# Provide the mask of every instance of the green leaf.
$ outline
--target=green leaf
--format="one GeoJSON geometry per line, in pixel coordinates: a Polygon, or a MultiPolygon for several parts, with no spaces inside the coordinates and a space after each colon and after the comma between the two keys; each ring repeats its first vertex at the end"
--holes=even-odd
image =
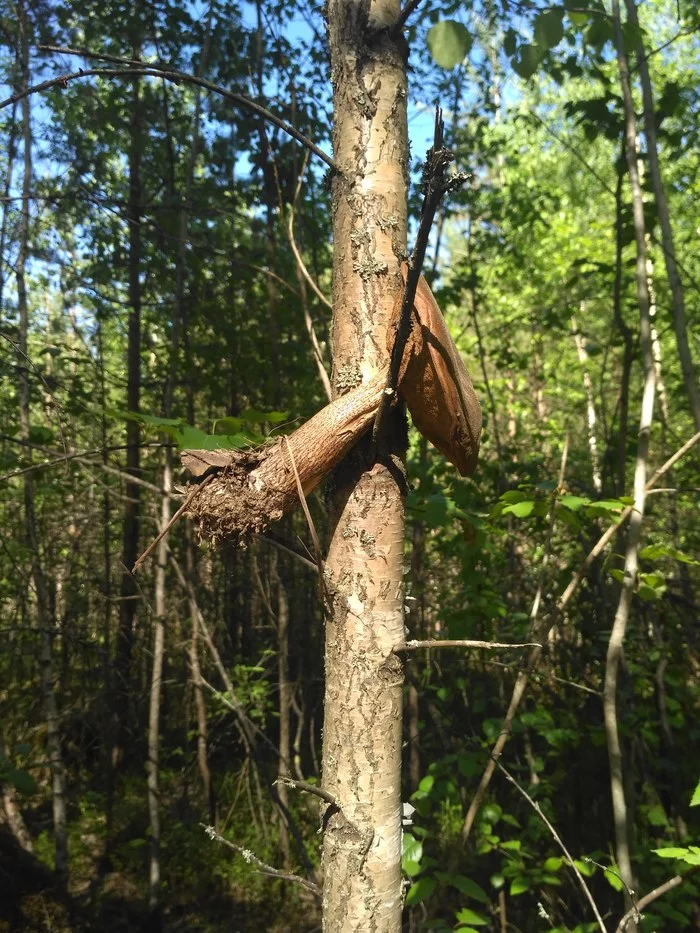
{"type": "Polygon", "coordinates": [[[608,41],[613,42],[613,32],[611,20],[608,16],[596,16],[592,21],[586,33],[586,39],[589,44],[600,50],[608,41]]]}
{"type": "Polygon", "coordinates": [[[500,501],[508,503],[516,503],[528,499],[528,495],[524,492],[520,490],[510,490],[500,495],[500,501]]]}
{"type": "Polygon", "coordinates": [[[410,906],[420,904],[430,896],[437,886],[436,878],[429,876],[420,879],[411,886],[406,896],[405,905],[410,906]]]}
{"type": "Polygon", "coordinates": [[[274,411],[267,412],[253,408],[249,408],[241,412],[238,416],[242,421],[259,424],[260,423],[279,424],[289,420],[290,415],[286,412],[274,411]]]}
{"type": "Polygon", "coordinates": [[[604,875],[609,884],[615,891],[620,892],[624,889],[624,884],[618,873],[614,870],[607,868],[604,871],[604,875]]]}
{"type": "Polygon", "coordinates": [[[559,500],[560,504],[573,511],[578,511],[582,506],[591,504],[591,500],[585,497],[581,497],[573,495],[564,495],[559,500]]]}
{"type": "Polygon", "coordinates": [[[430,792],[434,785],[435,779],[433,775],[426,775],[420,782],[418,788],[419,791],[426,794],[430,792]]]}
{"type": "Polygon", "coordinates": [[[265,438],[257,437],[250,432],[232,435],[207,434],[200,429],[185,424],[181,430],[177,431],[176,438],[178,444],[181,449],[200,449],[207,450],[230,449],[239,449],[249,447],[262,442],[265,438]]]}
{"type": "Polygon", "coordinates": [[[504,35],[503,46],[504,53],[509,57],[514,56],[517,48],[517,33],[511,28],[509,28],[504,35]]]}
{"type": "Polygon", "coordinates": [[[700,783],[699,781],[696,787],[691,798],[690,805],[692,807],[696,806],[700,806],[700,783]]]}
{"type": "Polygon", "coordinates": [[[488,920],[476,912],[468,908],[462,908],[456,915],[456,919],[463,924],[468,924],[472,926],[484,926],[488,924],[488,920]]]}
{"type": "Polygon", "coordinates": [[[215,434],[224,434],[228,435],[240,432],[244,425],[244,421],[242,418],[234,417],[224,417],[226,418],[217,419],[213,422],[212,431],[215,434]]]}
{"type": "Polygon", "coordinates": [[[481,809],[479,814],[480,818],[490,823],[494,824],[498,822],[502,815],[502,809],[497,803],[486,803],[481,809]]]}
{"type": "Polygon", "coordinates": [[[489,900],[488,896],[481,886],[471,879],[461,875],[449,877],[449,884],[461,893],[466,896],[483,903],[488,904],[489,900]]]}
{"type": "Polygon", "coordinates": [[[519,47],[518,54],[511,61],[513,69],[520,77],[526,80],[532,76],[536,71],[540,63],[542,56],[542,51],[537,45],[531,44],[525,44],[519,47]]]}
{"type": "Polygon", "coordinates": [[[430,28],[427,35],[427,43],[430,53],[437,64],[446,70],[450,70],[462,62],[468,53],[472,45],[472,36],[462,23],[452,20],[443,20],[430,28]]]}
{"type": "Polygon", "coordinates": [[[183,424],[182,419],[172,418],[165,418],[141,413],[137,413],[134,418],[143,424],[158,427],[178,427],[183,424]]]}
{"type": "Polygon", "coordinates": [[[504,875],[500,872],[495,872],[490,878],[490,883],[496,890],[500,890],[505,884],[505,879],[504,875]]]}
{"type": "Polygon", "coordinates": [[[520,518],[528,517],[532,512],[535,506],[534,500],[528,500],[526,501],[518,502],[505,507],[502,514],[512,514],[520,518]]]}
{"type": "Polygon", "coordinates": [[[621,500],[602,500],[591,503],[591,505],[588,510],[589,513],[595,513],[596,517],[599,513],[598,510],[605,512],[620,512],[625,508],[625,504],[621,500]]]}
{"type": "Polygon", "coordinates": [[[31,795],[39,793],[39,787],[33,776],[26,771],[17,769],[12,769],[3,775],[3,780],[13,785],[21,794],[31,795]]]}
{"type": "Polygon", "coordinates": [[[678,859],[683,859],[687,855],[689,850],[687,848],[675,847],[666,847],[658,849],[652,850],[653,853],[663,858],[678,859]]]}
{"type": "Polygon", "coordinates": [[[528,891],[530,886],[527,880],[521,877],[519,877],[512,880],[509,891],[511,896],[516,896],[525,892],[528,891]]]}
{"type": "Polygon", "coordinates": [[[595,872],[595,866],[591,862],[580,859],[577,859],[573,861],[575,865],[581,874],[585,877],[591,877],[595,872]]]}
{"type": "Polygon", "coordinates": [[[575,12],[569,11],[567,14],[572,25],[576,28],[581,29],[587,24],[588,20],[588,14],[580,12],[575,12]]]}
{"type": "Polygon", "coordinates": [[[535,19],[534,26],[534,35],[537,45],[545,49],[550,49],[555,47],[562,39],[564,34],[563,21],[563,10],[550,9],[539,13],[535,19]]]}
{"type": "Polygon", "coordinates": [[[521,851],[521,840],[506,840],[501,844],[501,848],[508,851],[521,851]]]}
{"type": "Polygon", "coordinates": [[[564,860],[560,857],[549,857],[544,863],[543,867],[544,871],[549,872],[555,872],[559,870],[564,860]]]}
{"type": "MultiPolygon", "coordinates": [[[[406,832],[403,836],[402,854],[403,864],[403,868],[407,875],[413,874],[407,869],[406,864],[410,862],[419,866],[423,855],[423,845],[421,841],[417,839],[410,833],[406,832]]],[[[417,875],[417,872],[412,873],[417,875]]]]}
{"type": "Polygon", "coordinates": [[[650,545],[640,550],[639,554],[640,558],[651,560],[657,560],[663,557],[666,557],[689,565],[700,566],[700,562],[679,550],[661,545],[650,545]]]}
{"type": "Polygon", "coordinates": [[[651,826],[663,827],[667,825],[668,821],[664,808],[659,803],[650,807],[647,812],[647,820],[651,826]]]}

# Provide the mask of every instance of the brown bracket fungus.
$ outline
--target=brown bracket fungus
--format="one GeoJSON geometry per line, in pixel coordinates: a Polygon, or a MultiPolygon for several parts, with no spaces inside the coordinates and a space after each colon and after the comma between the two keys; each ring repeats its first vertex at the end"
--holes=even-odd
{"type": "MultiPolygon", "coordinates": [[[[270,522],[278,520],[299,501],[295,468],[306,496],[337,466],[372,424],[386,386],[388,366],[366,383],[335,399],[289,436],[254,451],[226,450],[184,450],[181,457],[184,466],[191,474],[194,482],[202,482],[201,492],[194,497],[185,514],[196,522],[200,538],[216,545],[226,542],[243,543],[250,533],[262,533],[270,522]]],[[[426,280],[421,276],[412,313],[411,328],[399,373],[398,397],[405,401],[418,430],[456,466],[462,475],[470,475],[475,468],[481,427],[481,410],[468,375],[426,280]]],[[[403,294],[398,295],[388,338],[391,350],[403,294]]]]}

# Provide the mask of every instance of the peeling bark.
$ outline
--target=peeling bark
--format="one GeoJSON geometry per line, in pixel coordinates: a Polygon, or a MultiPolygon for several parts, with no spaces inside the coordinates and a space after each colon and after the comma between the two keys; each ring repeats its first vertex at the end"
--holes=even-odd
{"type": "MultiPolygon", "coordinates": [[[[324,876],[323,909],[325,933],[398,933],[401,927],[401,729],[403,670],[392,650],[404,642],[403,597],[403,446],[401,418],[394,412],[376,453],[367,441],[359,443],[335,476],[332,539],[326,563],[326,583],[330,594],[326,624],[326,686],[322,786],[338,800],[340,810],[326,815],[323,858],[324,876]]],[[[399,2],[329,0],[328,17],[334,96],[334,153],[342,173],[334,178],[333,199],[334,227],[333,303],[334,389],[337,395],[376,376],[387,360],[386,336],[396,294],[401,288],[400,264],[406,247],[407,138],[405,46],[382,29],[399,18],[399,2]]]]}

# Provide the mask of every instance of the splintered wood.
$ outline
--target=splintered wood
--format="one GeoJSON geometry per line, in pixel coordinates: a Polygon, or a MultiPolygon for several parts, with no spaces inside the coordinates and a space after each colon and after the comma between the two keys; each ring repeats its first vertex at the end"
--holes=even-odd
{"type": "Polygon", "coordinates": [[[289,436],[254,451],[226,450],[185,450],[181,456],[183,465],[198,482],[212,473],[217,474],[193,501],[187,513],[195,522],[201,539],[216,545],[229,541],[243,545],[248,534],[263,532],[270,522],[277,521],[299,501],[292,457],[306,496],[334,469],[371,425],[381,397],[386,379],[385,369],[367,383],[334,400],[289,436]]]}
{"type": "MultiPolygon", "coordinates": [[[[465,366],[450,334],[441,311],[425,278],[420,276],[411,319],[411,330],[403,356],[399,377],[399,395],[406,403],[414,424],[419,431],[454,464],[463,476],[472,475],[476,466],[482,422],[481,409],[465,366]]],[[[402,294],[398,294],[389,331],[389,351],[393,342],[402,302],[402,294]]],[[[408,264],[402,263],[402,272],[405,284],[408,264]]]]}
{"type": "MultiPolygon", "coordinates": [[[[215,546],[227,542],[243,545],[250,534],[260,533],[294,507],[299,500],[292,458],[306,496],[336,467],[373,423],[386,383],[387,366],[366,383],[334,400],[289,436],[253,451],[229,450],[184,450],[180,459],[195,483],[215,474],[193,499],[185,514],[195,521],[200,538],[215,546]]],[[[412,314],[411,327],[399,374],[397,397],[405,402],[417,429],[454,464],[464,477],[471,474],[476,466],[481,428],[481,410],[465,366],[448,331],[442,314],[425,279],[421,275],[412,314]]],[[[403,293],[398,294],[387,337],[389,353],[393,343],[403,293]]],[[[401,266],[405,284],[406,263],[401,266]]]]}

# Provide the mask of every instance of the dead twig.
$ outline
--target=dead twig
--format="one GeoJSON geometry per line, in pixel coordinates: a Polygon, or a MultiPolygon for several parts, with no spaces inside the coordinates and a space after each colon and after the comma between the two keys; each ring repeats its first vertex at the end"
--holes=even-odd
{"type": "Polygon", "coordinates": [[[188,496],[184,502],[174,514],[165,527],[160,531],[156,537],[137,560],[134,565],[131,572],[135,574],[143,563],[162,539],[164,538],[190,505],[194,499],[209,482],[214,478],[212,474],[203,480],[188,496]]]}
{"type": "Polygon", "coordinates": [[[569,865],[573,871],[586,897],[590,904],[597,922],[602,932],[607,933],[606,928],[594,899],[580,871],[561,838],[552,824],[542,810],[538,802],[533,799],[498,760],[494,760],[496,765],[512,785],[516,788],[532,807],[546,826],[557,844],[562,851],[569,865]]]}
{"type": "Polygon", "coordinates": [[[635,905],[622,917],[616,929],[616,933],[625,933],[626,930],[631,920],[638,921],[641,917],[641,911],[647,906],[654,901],[682,883],[682,882],[690,873],[698,870],[698,867],[693,867],[684,875],[678,875],[674,876],[638,900],[635,905]]]}
{"type": "Polygon", "coordinates": [[[412,640],[395,649],[394,653],[399,654],[408,651],[422,649],[449,648],[473,648],[490,650],[497,649],[505,649],[542,648],[540,643],[526,643],[520,644],[492,642],[479,640],[462,640],[432,639],[430,640],[412,640]]]}
{"type": "Polygon", "coordinates": [[[405,25],[408,19],[420,4],[423,0],[409,0],[402,9],[396,22],[390,31],[391,31],[392,37],[398,35],[405,25]]]}
{"type": "Polygon", "coordinates": [[[314,546],[316,565],[318,569],[319,581],[319,585],[322,607],[324,604],[324,597],[327,597],[321,547],[313,519],[311,515],[291,447],[286,436],[284,436],[283,441],[286,445],[287,451],[289,455],[298,493],[299,498],[310,532],[314,546]]]}
{"type": "Polygon", "coordinates": [[[293,779],[286,776],[281,776],[273,783],[278,784],[282,784],[291,788],[316,796],[330,805],[340,809],[339,805],[333,795],[326,791],[321,786],[311,784],[307,782],[293,779]]]}
{"type": "Polygon", "coordinates": [[[200,823],[210,839],[217,841],[239,854],[251,865],[255,866],[259,873],[284,880],[299,884],[314,894],[319,899],[322,895],[321,888],[316,884],[298,875],[281,871],[265,863],[250,850],[229,841],[219,834],[213,826],[200,823]]]}
{"type": "Polygon", "coordinates": [[[408,261],[408,271],[396,333],[390,357],[390,364],[385,387],[375,419],[372,436],[375,445],[380,435],[386,413],[395,394],[404,352],[411,328],[411,314],[424,261],[429,237],[437,208],[444,194],[463,183],[468,176],[460,173],[447,180],[445,173],[454,158],[454,154],[444,147],[444,123],[441,109],[436,107],[433,145],[427,154],[422,177],[422,187],[424,196],[418,232],[412,253],[408,261]]]}
{"type": "Polygon", "coordinates": [[[117,69],[81,69],[76,72],[64,74],[24,89],[0,102],[0,109],[17,102],[32,94],[42,92],[53,87],[65,88],[70,81],[91,76],[99,76],[113,78],[151,76],[158,77],[176,84],[186,83],[201,87],[219,95],[241,107],[251,110],[281,129],[316,155],[332,169],[339,172],[339,168],[333,159],[308,138],[285,120],[279,117],[246,96],[230,91],[203,78],[176,70],[156,63],[149,63],[136,59],[127,59],[81,49],[48,45],[39,45],[38,50],[46,52],[76,56],[130,66],[117,69]]]}

